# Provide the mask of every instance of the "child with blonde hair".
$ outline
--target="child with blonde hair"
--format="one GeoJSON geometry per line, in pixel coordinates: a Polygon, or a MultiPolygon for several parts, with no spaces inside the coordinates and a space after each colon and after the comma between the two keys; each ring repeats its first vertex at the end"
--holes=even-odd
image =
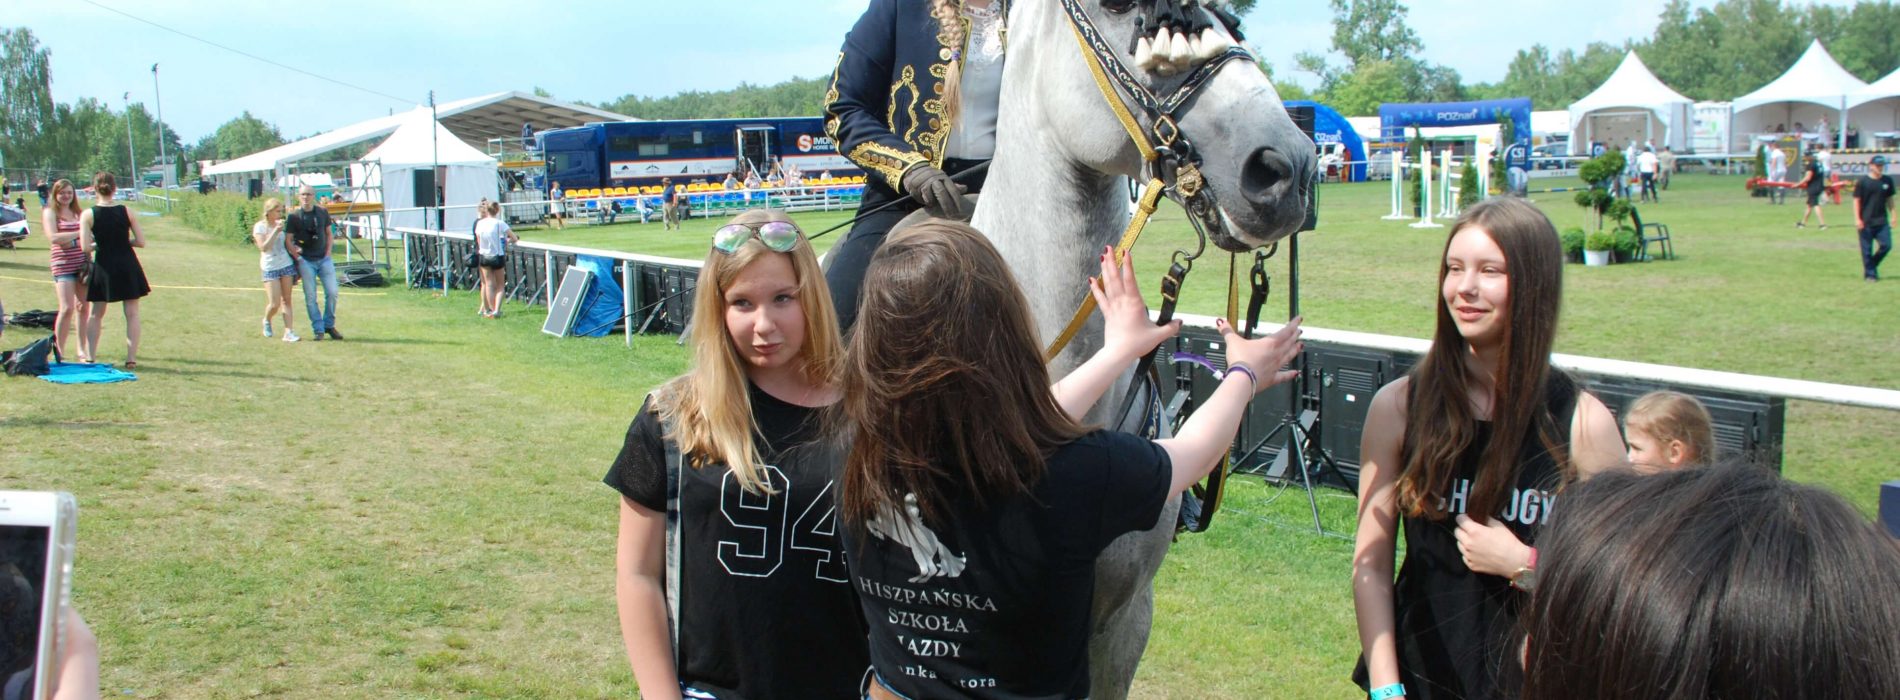
{"type": "Polygon", "coordinates": [[[1627,459],[1635,467],[1645,470],[1673,469],[1709,463],[1715,459],[1715,449],[1711,415],[1703,404],[1693,397],[1679,392],[1663,390],[1646,394],[1633,401],[1624,417],[1625,440],[1628,447],[1627,459]]]}

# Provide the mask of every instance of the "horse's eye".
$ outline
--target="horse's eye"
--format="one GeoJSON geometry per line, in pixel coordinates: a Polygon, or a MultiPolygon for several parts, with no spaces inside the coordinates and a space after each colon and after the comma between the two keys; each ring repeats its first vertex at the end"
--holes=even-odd
{"type": "Polygon", "coordinates": [[[1100,5],[1107,11],[1114,14],[1123,14],[1133,9],[1136,4],[1137,0],[1101,0],[1100,5]]]}

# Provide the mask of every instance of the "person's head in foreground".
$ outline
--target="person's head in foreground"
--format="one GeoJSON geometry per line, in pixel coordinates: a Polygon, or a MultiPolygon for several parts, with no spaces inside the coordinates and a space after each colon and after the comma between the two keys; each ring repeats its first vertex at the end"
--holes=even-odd
{"type": "Polygon", "coordinates": [[[1762,466],[1730,464],[1649,474],[1618,472],[1601,475],[1564,492],[1561,510],[1537,542],[1545,565],[1540,584],[1521,620],[1526,636],[1524,700],[1759,698],[1900,698],[1900,545],[1841,498],[1821,489],[1787,481],[1762,466]]]}

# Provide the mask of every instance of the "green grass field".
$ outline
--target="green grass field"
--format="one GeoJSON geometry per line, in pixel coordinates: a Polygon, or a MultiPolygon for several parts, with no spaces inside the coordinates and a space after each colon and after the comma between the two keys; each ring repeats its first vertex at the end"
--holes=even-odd
{"type": "MultiPolygon", "coordinates": [[[[141,254],[156,290],[148,300],[139,382],[66,388],[19,377],[0,380],[0,483],[7,488],[72,490],[82,502],[74,600],[102,638],[105,694],[117,697],[625,698],[635,693],[619,641],[611,590],[615,494],[598,482],[645,390],[684,369],[685,351],[667,337],[558,339],[539,334],[540,310],[513,305],[499,322],[476,318],[474,294],[385,289],[346,293],[338,317],[348,341],[288,344],[256,337],[263,302],[254,252],[155,217],[141,217],[152,244],[141,254]]],[[[1890,388],[1900,387],[1888,367],[1900,330],[1900,282],[1861,283],[1849,211],[1827,209],[1835,228],[1794,230],[1796,206],[1772,207],[1742,196],[1739,179],[1685,175],[1645,217],[1671,224],[1682,260],[1596,269],[1569,267],[1559,351],[1890,388]]],[[[1304,493],[1238,482],[1211,533],[1180,538],[1157,583],[1157,625],[1136,689],[1140,697],[1350,697],[1348,674],[1357,651],[1348,583],[1349,541],[1312,534],[1304,493]]],[[[1302,237],[1305,309],[1309,325],[1422,337],[1429,331],[1435,264],[1445,234],[1385,221],[1387,188],[1374,184],[1324,187],[1320,231],[1302,237]]],[[[1900,414],[1791,402],[1787,424],[1786,473],[1837,491],[1871,514],[1879,482],[1900,476],[1900,414]]],[[[700,221],[675,234],[655,224],[524,232],[527,239],[699,259],[714,223],[700,221]]],[[[0,297],[10,311],[54,307],[41,235],[0,254],[0,297]]],[[[1189,234],[1177,211],[1166,211],[1137,253],[1147,278],[1189,234]]],[[[1188,280],[1187,310],[1218,312],[1222,261],[1209,260],[1188,280]]],[[[1349,532],[1353,502],[1342,493],[1325,492],[1319,501],[1330,530],[1349,532]]],[[[1560,228],[1584,221],[1564,195],[1543,196],[1560,228]]],[[[102,360],[122,357],[117,310],[108,316],[102,360]]],[[[799,218],[814,232],[846,217],[823,213],[799,218]]],[[[39,331],[11,329],[0,346],[21,346],[39,331]]]]}

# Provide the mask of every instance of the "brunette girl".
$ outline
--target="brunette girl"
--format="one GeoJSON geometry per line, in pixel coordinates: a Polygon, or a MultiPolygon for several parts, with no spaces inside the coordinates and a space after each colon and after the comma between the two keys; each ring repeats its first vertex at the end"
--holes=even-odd
{"type": "Polygon", "coordinates": [[[107,303],[121,303],[126,323],[127,351],[125,365],[127,369],[136,368],[141,332],[139,303],[151,291],[135,249],[145,247],[145,240],[137,221],[123,204],[113,201],[117,183],[110,172],[98,172],[93,181],[97,202],[81,216],[81,244],[86,253],[94,255],[95,269],[89,281],[87,297],[91,303],[90,314],[86,327],[82,357],[95,360],[107,303]]]}
{"type": "Polygon", "coordinates": [[[1210,471],[1231,443],[1243,409],[1255,393],[1292,376],[1278,371],[1299,350],[1297,322],[1264,339],[1244,340],[1222,324],[1230,364],[1220,385],[1173,438],[1153,442],[1128,434],[1092,429],[1077,422],[1119,373],[1179,328],[1149,323],[1129,266],[1103,258],[1101,283],[1092,290],[1105,309],[1105,348],[1052,388],[1028,308],[1008,266],[982,235],[964,224],[935,219],[891,235],[866,269],[859,317],[849,347],[843,412],[854,443],[846,463],[841,506],[851,574],[869,624],[873,676],[866,689],[870,697],[1081,698],[1091,694],[1087,660],[1096,559],[1107,544],[1124,533],[1155,527],[1164,503],[1210,471]]]}
{"type": "Polygon", "coordinates": [[[1461,559],[1455,517],[1469,512],[1486,533],[1530,544],[1562,485],[1622,461],[1622,441],[1608,409],[1549,363],[1561,297],[1561,245],[1550,221],[1526,200],[1499,197],[1468,208],[1452,227],[1440,264],[1436,330],[1430,351],[1408,375],[1385,386],[1373,399],[1363,436],[1359,519],[1354,558],[1353,590],[1363,657],[1354,679],[1375,698],[1494,698],[1506,659],[1505,642],[1524,598],[1510,583],[1533,573],[1536,562],[1527,560],[1509,577],[1478,574],[1461,559]],[[1392,575],[1399,519],[1405,521],[1406,557],[1395,583],[1392,575]]]}
{"type": "Polygon", "coordinates": [[[51,205],[42,209],[42,224],[50,243],[49,267],[54,281],[58,305],[55,327],[55,346],[62,357],[66,355],[67,339],[77,327],[81,334],[79,362],[91,362],[91,354],[87,347],[83,328],[87,314],[86,294],[80,279],[90,266],[90,259],[81,244],[81,220],[83,216],[73,184],[68,179],[60,179],[53,184],[50,195],[51,205]]]}

